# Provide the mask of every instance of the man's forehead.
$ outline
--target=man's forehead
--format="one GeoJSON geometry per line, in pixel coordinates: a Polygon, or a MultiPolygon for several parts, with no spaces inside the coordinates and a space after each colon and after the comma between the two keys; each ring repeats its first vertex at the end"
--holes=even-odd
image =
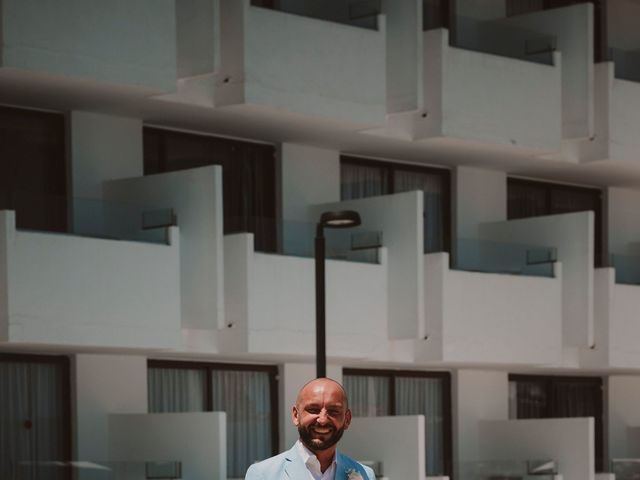
{"type": "Polygon", "coordinates": [[[299,400],[306,402],[304,403],[315,402],[320,402],[335,405],[342,405],[345,400],[345,396],[343,388],[336,382],[326,379],[320,379],[311,382],[304,386],[299,395],[299,400]]]}

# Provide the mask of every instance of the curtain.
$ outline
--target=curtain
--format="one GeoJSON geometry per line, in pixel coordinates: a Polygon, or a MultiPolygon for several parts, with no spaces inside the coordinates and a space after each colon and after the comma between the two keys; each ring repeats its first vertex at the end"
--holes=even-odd
{"type": "Polygon", "coordinates": [[[63,388],[64,366],[55,363],[8,361],[0,363],[0,478],[26,480],[56,480],[65,478],[66,472],[62,469],[38,464],[38,462],[67,460],[65,448],[68,443],[65,432],[64,392],[63,388]]]}
{"type": "Polygon", "coordinates": [[[197,412],[206,410],[205,395],[206,390],[205,383],[205,370],[201,369],[173,368],[148,368],[148,389],[149,411],[153,413],[168,412],[197,412]]]}
{"type": "Polygon", "coordinates": [[[517,403],[516,412],[517,418],[523,419],[536,418],[547,418],[550,414],[550,400],[547,386],[545,381],[539,380],[519,380],[515,383],[517,403]]]}
{"type": "Polygon", "coordinates": [[[382,195],[390,193],[388,189],[389,176],[388,169],[381,167],[341,162],[341,199],[346,200],[362,198],[373,196],[382,195]]]}
{"type": "Polygon", "coordinates": [[[526,218],[536,216],[547,215],[549,212],[547,198],[547,188],[544,186],[532,184],[509,181],[507,188],[507,195],[508,219],[526,218]]]}
{"type": "Polygon", "coordinates": [[[347,394],[350,408],[354,416],[380,416],[391,415],[389,400],[390,398],[390,377],[382,376],[352,375],[343,375],[344,385],[347,394]]]}
{"type": "Polygon", "coordinates": [[[425,443],[426,455],[426,475],[442,475],[445,471],[445,454],[443,388],[443,380],[436,378],[410,377],[397,377],[395,393],[396,415],[415,415],[420,414],[425,416],[426,439],[425,443]]]}
{"type": "Polygon", "coordinates": [[[440,251],[444,250],[444,244],[445,228],[444,224],[445,192],[445,177],[439,174],[398,169],[394,171],[394,193],[418,190],[424,191],[423,223],[424,233],[424,252],[427,253],[440,251]]]}
{"type": "Polygon", "coordinates": [[[268,372],[251,371],[213,370],[211,374],[214,411],[225,411],[227,415],[227,477],[232,478],[242,478],[250,465],[255,462],[267,458],[272,454],[271,429],[271,420],[272,408],[270,394],[269,376],[268,372]]]}

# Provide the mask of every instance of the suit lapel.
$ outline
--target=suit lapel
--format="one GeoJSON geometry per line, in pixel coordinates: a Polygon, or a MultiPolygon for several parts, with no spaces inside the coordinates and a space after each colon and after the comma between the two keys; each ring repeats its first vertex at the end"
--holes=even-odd
{"type": "Polygon", "coordinates": [[[347,480],[347,474],[348,466],[345,462],[345,458],[342,456],[338,450],[336,453],[336,469],[335,480],[347,480]]]}
{"type": "Polygon", "coordinates": [[[308,478],[307,470],[305,465],[297,451],[296,444],[286,453],[286,462],[284,468],[284,470],[286,477],[292,480],[297,480],[301,479],[308,478]]]}

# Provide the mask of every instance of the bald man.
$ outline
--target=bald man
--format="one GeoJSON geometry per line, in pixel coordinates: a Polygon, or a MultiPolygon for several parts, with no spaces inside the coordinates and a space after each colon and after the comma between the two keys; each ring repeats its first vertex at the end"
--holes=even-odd
{"type": "Polygon", "coordinates": [[[292,420],[299,433],[299,439],[290,450],[251,466],[246,473],[245,480],[376,480],[372,470],[337,451],[337,444],[350,424],[351,415],[345,390],[338,382],[327,378],[320,378],[311,381],[303,386],[292,409],[292,420]]]}

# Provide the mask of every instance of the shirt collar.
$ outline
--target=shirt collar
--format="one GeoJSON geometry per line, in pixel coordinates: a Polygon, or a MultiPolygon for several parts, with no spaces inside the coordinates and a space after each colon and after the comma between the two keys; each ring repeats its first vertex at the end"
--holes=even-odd
{"type": "MultiPolygon", "coordinates": [[[[296,442],[296,446],[301,457],[304,463],[308,469],[321,473],[320,463],[315,454],[311,451],[299,440],[296,442]]],[[[336,449],[332,463],[329,468],[330,469],[336,465],[337,453],[336,449]]]]}

